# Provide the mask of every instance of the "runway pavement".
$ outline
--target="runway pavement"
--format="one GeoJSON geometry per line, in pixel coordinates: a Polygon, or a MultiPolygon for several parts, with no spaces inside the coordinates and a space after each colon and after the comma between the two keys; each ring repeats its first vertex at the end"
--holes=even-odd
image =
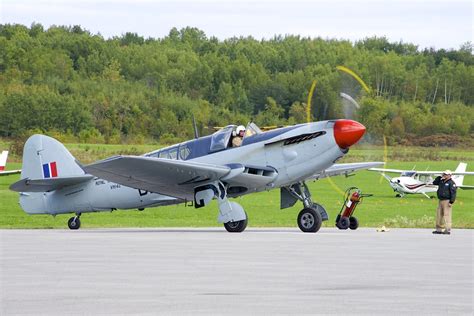
{"type": "Polygon", "coordinates": [[[229,234],[222,228],[201,229],[101,229],[72,231],[66,230],[0,230],[0,315],[139,314],[215,315],[284,314],[434,314],[471,315],[473,311],[473,230],[455,230],[451,236],[432,235],[430,229],[394,229],[385,233],[378,233],[373,229],[360,229],[356,231],[341,231],[328,227],[315,234],[305,234],[296,229],[247,229],[243,234],[229,234]]]}

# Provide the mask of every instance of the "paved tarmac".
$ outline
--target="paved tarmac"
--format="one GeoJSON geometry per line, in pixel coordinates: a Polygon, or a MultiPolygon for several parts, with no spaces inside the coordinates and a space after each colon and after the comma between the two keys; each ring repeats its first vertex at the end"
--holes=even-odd
{"type": "Polygon", "coordinates": [[[106,229],[73,231],[65,230],[0,230],[0,315],[139,314],[215,315],[284,314],[298,315],[305,314],[444,314],[461,315],[473,313],[473,230],[455,230],[451,236],[432,235],[430,229],[394,229],[385,233],[378,233],[373,229],[360,229],[356,231],[341,231],[328,227],[315,234],[305,234],[296,229],[247,229],[243,234],[230,234],[221,229],[184,229],[106,229]]]}

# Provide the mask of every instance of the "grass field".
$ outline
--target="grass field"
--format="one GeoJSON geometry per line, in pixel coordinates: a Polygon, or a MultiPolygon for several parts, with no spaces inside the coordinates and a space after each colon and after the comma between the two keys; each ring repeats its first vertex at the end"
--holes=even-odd
{"type": "MultiPolygon", "coordinates": [[[[309,187],[313,195],[313,200],[325,206],[331,218],[323,226],[334,226],[333,221],[340,209],[343,201],[340,191],[352,186],[357,186],[365,193],[373,193],[373,197],[366,198],[356,211],[361,226],[377,227],[383,225],[390,227],[433,227],[437,200],[415,195],[397,198],[387,183],[378,173],[363,171],[354,176],[348,178],[340,176],[309,183],[309,187]]],[[[217,222],[217,205],[215,203],[208,207],[197,209],[181,205],[147,209],[141,212],[134,210],[83,214],[81,218],[83,228],[101,227],[198,227],[220,226],[217,222]]],[[[429,169],[434,170],[455,169],[459,161],[467,162],[469,171],[474,170],[474,151],[455,149],[401,147],[403,148],[389,148],[387,155],[388,159],[387,168],[396,168],[411,169],[415,166],[421,170],[429,169]]],[[[279,210],[279,190],[272,191],[248,195],[237,199],[249,214],[249,227],[295,227],[297,214],[302,207],[300,202],[290,209],[279,210]]],[[[19,179],[19,175],[4,177],[0,177],[0,228],[67,228],[66,221],[72,215],[59,215],[55,217],[44,215],[31,216],[24,213],[18,205],[18,194],[8,190],[8,186],[19,179]]],[[[99,145],[69,144],[65,146],[84,163],[119,153],[137,154],[153,150],[157,147],[153,145],[145,145],[126,147],[119,145],[99,145]]],[[[474,191],[458,190],[458,198],[453,208],[453,227],[458,228],[474,228],[474,191]]],[[[361,146],[352,150],[344,161],[383,161],[384,147],[367,147],[361,146]]],[[[9,163],[8,169],[22,168],[20,163],[9,163]]],[[[466,177],[465,184],[474,185],[474,177],[466,177]]]]}

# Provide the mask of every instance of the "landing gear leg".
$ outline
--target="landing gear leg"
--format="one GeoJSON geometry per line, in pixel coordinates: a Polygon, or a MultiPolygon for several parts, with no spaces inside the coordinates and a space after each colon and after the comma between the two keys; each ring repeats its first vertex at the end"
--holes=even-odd
{"type": "Polygon", "coordinates": [[[225,228],[229,232],[243,232],[247,226],[248,222],[247,215],[242,206],[235,202],[228,200],[227,195],[226,188],[222,182],[216,182],[196,189],[194,194],[195,206],[197,208],[207,205],[214,197],[217,198],[219,210],[218,221],[219,223],[223,223],[225,228]]]}
{"type": "Polygon", "coordinates": [[[69,229],[74,230],[76,230],[80,228],[81,224],[80,219],[81,213],[76,213],[76,216],[72,217],[68,220],[68,225],[69,229]]]}
{"type": "Polygon", "coordinates": [[[328,219],[328,215],[323,206],[319,204],[312,202],[311,198],[311,194],[305,182],[301,182],[292,185],[287,188],[291,195],[302,202],[304,207],[300,212],[297,219],[297,223],[299,228],[304,232],[310,232],[314,233],[319,231],[323,221],[328,219]]]}
{"type": "Polygon", "coordinates": [[[220,182],[217,184],[218,188],[217,197],[219,209],[218,221],[224,224],[225,229],[229,232],[235,233],[239,233],[244,231],[247,226],[248,222],[247,214],[246,213],[240,204],[228,200],[225,186],[220,182]]]}

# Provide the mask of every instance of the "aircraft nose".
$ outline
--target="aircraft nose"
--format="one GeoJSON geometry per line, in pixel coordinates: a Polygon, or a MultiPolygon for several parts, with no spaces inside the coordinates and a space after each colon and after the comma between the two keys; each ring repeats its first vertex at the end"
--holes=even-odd
{"type": "Polygon", "coordinates": [[[356,121],[343,119],[344,120],[336,120],[333,130],[335,139],[337,144],[340,148],[345,149],[356,143],[364,134],[366,129],[365,126],[356,121]]]}

